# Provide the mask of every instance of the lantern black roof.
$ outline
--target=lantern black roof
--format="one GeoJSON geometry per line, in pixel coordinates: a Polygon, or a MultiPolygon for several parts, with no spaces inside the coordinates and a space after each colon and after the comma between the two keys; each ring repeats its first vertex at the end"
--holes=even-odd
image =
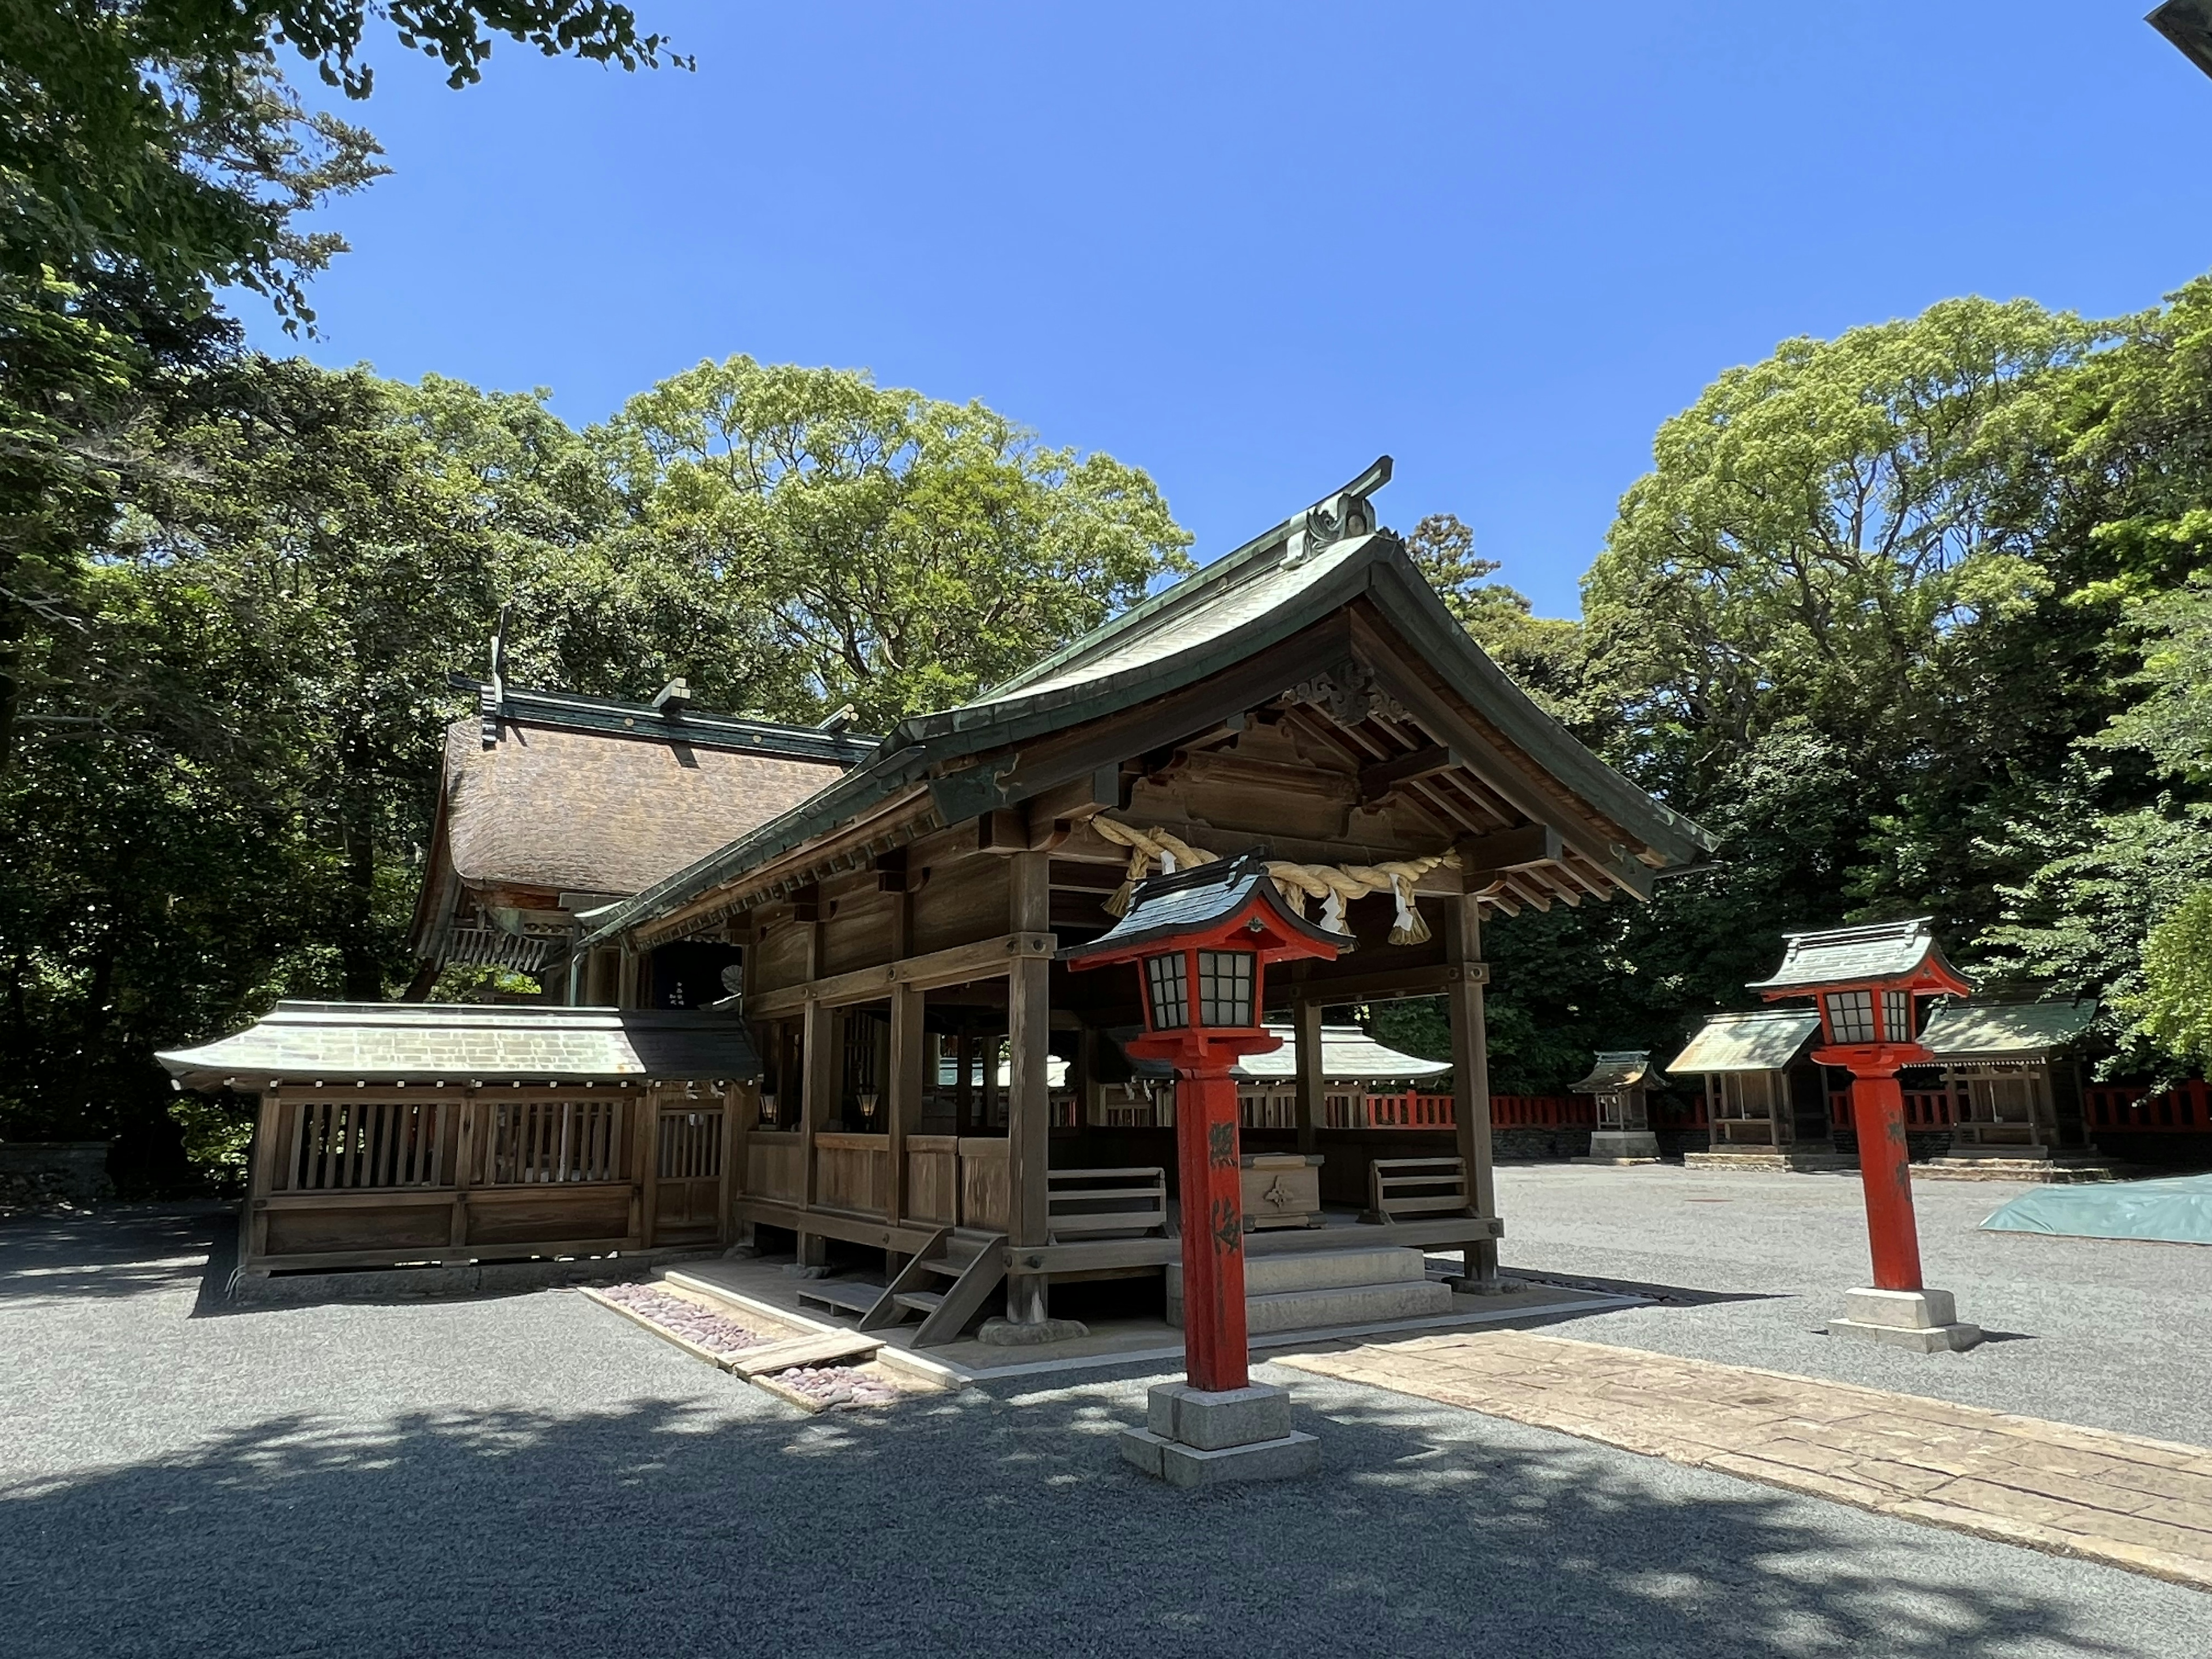
{"type": "Polygon", "coordinates": [[[1161,939],[1204,931],[1235,916],[1256,901],[1267,909],[1284,933],[1340,946],[1347,940],[1318,927],[1293,912],[1266,871],[1266,850],[1255,849],[1235,858],[1218,860],[1136,884],[1127,911],[1112,929],[1094,941],[1062,949],[1058,959],[1071,962],[1104,954],[1113,954],[1161,939]]]}

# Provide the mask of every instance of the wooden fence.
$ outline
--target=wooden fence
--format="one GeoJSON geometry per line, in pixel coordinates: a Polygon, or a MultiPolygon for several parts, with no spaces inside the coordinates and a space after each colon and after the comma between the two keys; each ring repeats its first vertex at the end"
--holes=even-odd
{"type": "Polygon", "coordinates": [[[264,1092],[257,1126],[243,1265],[247,1272],[596,1254],[720,1240],[726,1231],[730,1103],[674,1089],[307,1089],[289,1086],[264,1092]]]}

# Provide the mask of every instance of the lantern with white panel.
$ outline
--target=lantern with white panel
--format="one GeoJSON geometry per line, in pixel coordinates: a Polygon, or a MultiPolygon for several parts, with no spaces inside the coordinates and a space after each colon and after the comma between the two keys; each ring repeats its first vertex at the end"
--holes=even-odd
{"type": "Polygon", "coordinates": [[[1144,1032],[1125,1046],[1133,1058],[1168,1061],[1176,1072],[1176,1120],[1187,1381],[1151,1390],[1147,1427],[1124,1431],[1123,1453],[1144,1469],[1176,1485],[1193,1486],[1303,1474],[1318,1466],[1316,1438],[1291,1431],[1287,1391],[1250,1383],[1248,1367],[1237,1087],[1231,1070],[1243,1056],[1273,1050],[1282,1041],[1261,1025],[1264,970],[1273,963],[1335,957],[1342,941],[1297,915],[1282,897],[1257,852],[1139,883],[1120,923],[1096,941],[1063,950],[1061,958],[1076,969],[1133,963],[1140,975],[1144,1032]]]}
{"type": "Polygon", "coordinates": [[[1931,933],[1929,919],[1784,935],[1784,962],[1771,978],[1749,986],[1769,1000],[1810,996],[1820,1012],[1823,1043],[1812,1055],[1816,1063],[1849,1070],[1875,1285],[1846,1292],[1847,1317],[1829,1322],[1832,1334],[1928,1352],[1969,1348],[1983,1340],[1980,1328],[1957,1322],[1952,1293],[1923,1286],[1914,1212],[1899,1069],[1929,1063],[1933,1055],[1917,1039],[1922,1001],[1938,994],[1968,994],[1972,988],[1947,962],[1931,933]]]}

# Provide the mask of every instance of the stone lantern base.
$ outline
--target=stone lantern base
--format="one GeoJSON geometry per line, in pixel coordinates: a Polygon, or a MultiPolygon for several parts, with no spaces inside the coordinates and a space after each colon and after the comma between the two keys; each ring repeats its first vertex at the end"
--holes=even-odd
{"type": "Polygon", "coordinates": [[[1571,1160],[1576,1163],[1615,1164],[1655,1163],[1661,1159],[1656,1132],[1648,1130],[1595,1129],[1592,1133],[1589,1156],[1571,1160]]]}
{"type": "Polygon", "coordinates": [[[1194,1487],[1234,1482],[1297,1478],[1316,1472],[1320,1463],[1317,1437],[1290,1429],[1289,1395],[1283,1388],[1255,1384],[1229,1391],[1203,1391],[1185,1383],[1157,1384],[1149,1391],[1147,1426],[1123,1430],[1120,1444],[1123,1456],[1146,1474],[1177,1486],[1194,1487]]]}
{"type": "Polygon", "coordinates": [[[1953,1293],[1939,1290],[1896,1291],[1856,1287],[1846,1292],[1847,1316],[1829,1321],[1828,1332],[1834,1335],[1924,1352],[1966,1350],[1979,1344],[1984,1337],[1979,1326],[1957,1322],[1953,1293]]]}

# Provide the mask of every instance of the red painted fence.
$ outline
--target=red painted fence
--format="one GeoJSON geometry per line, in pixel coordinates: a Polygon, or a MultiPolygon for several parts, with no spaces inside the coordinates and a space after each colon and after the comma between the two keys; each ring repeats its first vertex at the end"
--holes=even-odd
{"type": "Polygon", "coordinates": [[[2093,1084],[2084,1086],[2084,1113],[2089,1130],[2123,1133],[2202,1133],[2212,1127],[2212,1099],[2204,1079],[2190,1079],[2171,1089],[2154,1093],[2142,1085],[2093,1084]]]}

